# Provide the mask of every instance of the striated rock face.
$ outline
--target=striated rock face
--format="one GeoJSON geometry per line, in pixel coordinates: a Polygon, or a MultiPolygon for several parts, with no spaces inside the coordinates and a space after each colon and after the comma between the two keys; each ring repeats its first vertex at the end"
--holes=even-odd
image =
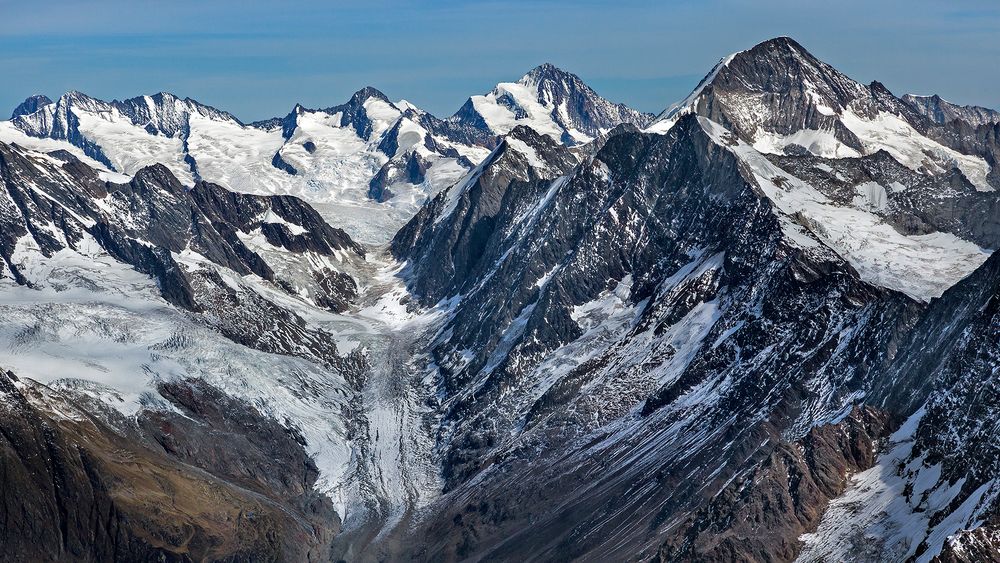
{"type": "Polygon", "coordinates": [[[941,553],[932,560],[939,563],[971,563],[985,561],[995,561],[1000,560],[1000,538],[997,533],[995,523],[989,522],[973,530],[963,530],[950,537],[942,549],[941,553]]]}
{"type": "Polygon", "coordinates": [[[47,96],[41,95],[33,95],[17,106],[12,112],[11,119],[15,119],[20,116],[27,115],[34,113],[43,107],[53,103],[47,96]]]}
{"type": "Polygon", "coordinates": [[[856,150],[862,149],[861,141],[840,123],[839,115],[848,108],[873,118],[881,108],[881,103],[870,88],[859,84],[830,66],[818,60],[791,38],[781,37],[761,43],[746,51],[734,54],[719,63],[688,98],[661,114],[654,123],[667,123],[686,113],[696,113],[717,122],[744,139],[754,139],[763,131],[786,135],[802,130],[828,130],[839,141],[856,150]],[[759,111],[747,112],[748,105],[756,105],[759,111]]]}
{"type": "MultiPolygon", "coordinates": [[[[875,550],[816,551],[811,534],[843,546],[852,543],[825,520],[828,505],[838,515],[857,508],[852,496],[872,490],[865,480],[894,470],[897,425],[923,406],[931,414],[943,379],[936,371],[977,311],[990,311],[980,289],[991,268],[986,249],[997,246],[995,174],[983,145],[964,153],[936,140],[933,125],[877,83],[864,87],[816,59],[795,42],[781,37],[724,60],[687,101],[650,128],[660,136],[622,128],[607,135],[573,167],[563,168],[542,139],[513,135],[471,175],[423,209],[393,240],[392,251],[408,265],[402,275],[417,299],[444,312],[439,330],[430,337],[430,368],[439,380],[442,421],[437,437],[447,491],[412,537],[422,547],[402,552],[421,559],[598,560],[646,559],[685,560],[851,560],[875,550]],[[524,164],[503,159],[520,142],[539,157],[524,164]],[[907,133],[879,149],[876,141],[896,134],[897,126],[907,133]],[[912,254],[907,249],[931,241],[944,243],[912,254]],[[910,284],[936,279],[949,281],[920,289],[910,284]]],[[[945,536],[989,513],[985,503],[970,516],[965,508],[991,495],[991,478],[972,479],[960,452],[957,472],[940,481],[936,505],[912,503],[916,555],[934,556],[945,536]],[[946,483],[971,483],[942,504],[946,483]]],[[[931,479],[940,460],[925,455],[917,432],[904,481],[931,479]]],[[[869,500],[859,537],[879,536],[886,494],[869,500]]],[[[970,425],[949,430],[935,422],[936,436],[978,436],[970,425]]],[[[906,552],[876,551],[889,560],[906,552]]],[[[996,334],[987,322],[975,334],[996,334]]]]}
{"type": "Polygon", "coordinates": [[[997,404],[994,388],[998,351],[997,276],[998,258],[995,254],[979,269],[932,304],[900,346],[896,360],[885,371],[869,401],[910,417],[893,435],[872,468],[857,475],[841,499],[834,500],[815,533],[806,537],[802,561],[846,560],[968,560],[991,560],[990,554],[997,546],[992,530],[997,512],[996,496],[998,460],[994,422],[997,404]]]}
{"type": "Polygon", "coordinates": [[[961,106],[945,101],[939,95],[925,96],[918,96],[907,94],[901,98],[917,111],[935,123],[941,125],[958,120],[974,127],[982,125],[1000,123],[1000,112],[991,109],[975,106],[961,106]]]}
{"type": "Polygon", "coordinates": [[[545,63],[531,70],[522,78],[521,83],[537,91],[537,102],[553,107],[552,118],[567,130],[577,130],[594,137],[621,124],[629,124],[641,127],[647,124],[653,116],[639,112],[624,105],[609,102],[598,95],[577,76],[562,70],[549,63],[545,63]]]}
{"type": "Polygon", "coordinates": [[[181,412],[150,412],[134,422],[121,420],[118,428],[110,426],[71,397],[7,373],[0,376],[0,406],[4,421],[0,435],[0,454],[3,464],[2,540],[7,555],[16,554],[19,560],[127,561],[273,560],[322,561],[339,525],[329,501],[310,490],[317,474],[295,436],[244,404],[238,404],[196,381],[173,384],[166,394],[181,412]]]}
{"type": "Polygon", "coordinates": [[[737,561],[754,562],[794,560],[801,547],[799,536],[816,529],[829,502],[845,492],[851,475],[874,465],[880,448],[890,433],[892,423],[883,412],[867,407],[859,407],[842,422],[813,427],[806,436],[793,443],[782,442],[748,474],[735,480],[710,501],[664,543],[656,557],[661,561],[737,561]]]}
{"type": "Polygon", "coordinates": [[[978,190],[987,191],[996,190],[1000,175],[995,166],[997,152],[981,132],[978,136],[967,129],[988,128],[996,124],[978,125],[959,120],[940,126],[911,103],[896,97],[880,83],[860,84],[815,57],[789,37],[779,37],[722,59],[688,97],[661,113],[651,125],[650,130],[664,132],[683,115],[694,113],[715,122],[764,153],[795,155],[810,154],[826,158],[862,157],[885,149],[908,168],[927,174],[945,174],[957,167],[978,190]]]}
{"type": "Polygon", "coordinates": [[[394,238],[391,247],[397,257],[411,259],[416,269],[413,290],[429,305],[474,283],[491,268],[490,258],[496,252],[486,246],[504,234],[504,221],[510,221],[513,215],[537,198],[553,179],[571,169],[576,161],[558,144],[526,127],[520,127],[505,138],[489,157],[460,182],[425,206],[394,238]]]}
{"type": "MultiPolygon", "coordinates": [[[[410,261],[409,286],[428,303],[450,298],[454,305],[430,348],[444,391],[444,421],[438,439],[443,452],[447,492],[422,534],[431,539],[421,557],[461,560],[467,557],[608,560],[656,556],[665,537],[684,537],[693,514],[772,455],[778,460],[816,424],[833,420],[874,382],[921,308],[904,296],[863,283],[851,266],[825,246],[794,240],[742,161],[708,135],[694,116],[687,116],[664,136],[625,130],[609,138],[592,158],[556,178],[532,182],[469,183],[441,196],[397,235],[393,248],[410,261]],[[460,235],[490,216],[481,238],[460,235]],[[489,188],[503,188],[496,197],[475,197],[489,188]],[[455,271],[431,268],[452,261],[455,271]]],[[[799,533],[815,523],[834,488],[818,465],[814,480],[823,481],[826,492],[802,501],[812,521],[785,529],[788,557],[799,533]]],[[[485,163],[482,178],[505,178],[506,165],[499,159],[485,163]]],[[[530,145],[543,155],[543,142],[530,145]]]]}

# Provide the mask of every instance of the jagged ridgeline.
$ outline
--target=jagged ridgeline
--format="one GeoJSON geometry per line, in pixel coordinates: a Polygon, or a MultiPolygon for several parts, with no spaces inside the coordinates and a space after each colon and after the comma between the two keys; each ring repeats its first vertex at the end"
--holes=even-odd
{"type": "Polygon", "coordinates": [[[468,102],[443,120],[370,87],[325,110],[297,106],[286,116],[249,124],[222,110],[164,93],[108,103],[77,92],[26,99],[0,127],[0,446],[4,507],[0,536],[4,560],[555,561],[983,561],[1000,559],[1000,451],[996,446],[1000,352],[1000,190],[1000,113],[931,96],[897,96],[881,83],[859,84],[788,38],[776,38],[721,59],[689,96],[655,116],[603,99],[578,77],[547,64],[468,102]]]}

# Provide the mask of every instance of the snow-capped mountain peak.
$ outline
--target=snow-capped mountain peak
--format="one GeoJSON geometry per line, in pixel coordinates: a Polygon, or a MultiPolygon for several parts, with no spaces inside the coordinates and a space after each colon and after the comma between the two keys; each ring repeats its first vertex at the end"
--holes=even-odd
{"type": "Polygon", "coordinates": [[[620,124],[628,123],[643,127],[652,117],[620,104],[612,103],[599,95],[578,77],[549,63],[545,63],[531,70],[516,82],[499,84],[487,95],[471,97],[452,119],[466,126],[488,131],[495,135],[505,135],[518,125],[527,125],[568,145],[585,143],[620,124]]]}
{"type": "Polygon", "coordinates": [[[372,98],[375,98],[387,103],[391,104],[389,98],[382,92],[376,88],[371,86],[365,86],[354,93],[348,103],[354,105],[362,104],[372,98]]]}
{"type": "Polygon", "coordinates": [[[11,119],[14,119],[20,116],[32,114],[43,107],[53,103],[51,99],[44,95],[37,94],[29,97],[15,108],[11,115],[11,119]]]}
{"type": "Polygon", "coordinates": [[[541,91],[550,90],[557,90],[566,91],[572,88],[585,89],[593,92],[577,75],[563,70],[553,64],[546,62],[532,69],[519,79],[518,83],[541,91]]]}
{"type": "Polygon", "coordinates": [[[939,139],[925,134],[932,123],[877,81],[865,86],[816,58],[790,37],[778,37],[722,59],[687,98],[660,114],[647,131],[665,133],[685,114],[694,113],[718,123],[761,152],[769,154],[809,154],[826,158],[854,158],[884,150],[911,169],[934,175],[946,174],[957,167],[975,188],[982,191],[991,191],[998,182],[987,160],[981,155],[945,144],[939,139]]]}
{"type": "Polygon", "coordinates": [[[750,49],[734,53],[722,59],[706,76],[689,96],[657,117],[650,130],[661,131],[667,129],[684,113],[698,113],[733,126],[743,136],[753,136],[759,130],[788,129],[811,119],[819,120],[843,111],[850,102],[866,97],[866,88],[815,57],[790,37],[778,37],[760,43],[750,49]],[[816,116],[804,115],[791,111],[808,106],[816,116]],[[762,105],[759,112],[751,111],[751,104],[762,105]],[[715,101],[722,101],[724,107],[714,108],[715,101]]]}

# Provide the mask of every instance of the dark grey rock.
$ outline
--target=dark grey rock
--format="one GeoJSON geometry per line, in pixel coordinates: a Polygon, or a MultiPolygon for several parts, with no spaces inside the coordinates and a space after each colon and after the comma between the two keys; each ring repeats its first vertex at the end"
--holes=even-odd
{"type": "Polygon", "coordinates": [[[41,95],[33,95],[26,99],[14,109],[11,115],[11,119],[14,119],[20,116],[34,113],[40,108],[53,103],[47,96],[41,95]]]}

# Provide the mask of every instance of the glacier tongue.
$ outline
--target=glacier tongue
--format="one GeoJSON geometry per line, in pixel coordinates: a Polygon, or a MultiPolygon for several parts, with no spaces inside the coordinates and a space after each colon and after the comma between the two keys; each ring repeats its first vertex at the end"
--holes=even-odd
{"type": "MultiPolygon", "coordinates": [[[[161,382],[196,378],[253,405],[263,414],[300,431],[320,473],[316,488],[331,497],[347,531],[375,526],[387,533],[410,511],[431,501],[441,488],[430,453],[432,442],[425,428],[425,418],[430,416],[426,401],[432,394],[424,375],[413,363],[414,340],[435,315],[415,317],[404,323],[388,323],[370,306],[346,315],[331,313],[300,299],[279,295],[253,276],[228,276],[227,283],[263,293],[302,316],[310,326],[330,332],[345,355],[353,349],[372,363],[363,382],[307,359],[255,350],[229,340],[194,317],[165,303],[154,282],[95,247],[86,254],[67,249],[47,258],[26,245],[16,256],[23,272],[36,283],[33,289],[0,279],[0,313],[6,321],[0,329],[0,340],[11,344],[0,348],[0,364],[21,376],[79,395],[95,398],[132,418],[142,409],[176,409],[156,389],[161,382]]],[[[368,289],[367,303],[397,306],[406,295],[392,275],[370,272],[375,283],[368,289]]],[[[211,269],[213,264],[190,254],[180,262],[184,268],[211,269]]],[[[384,264],[381,271],[392,272],[394,264],[384,264]]]]}

